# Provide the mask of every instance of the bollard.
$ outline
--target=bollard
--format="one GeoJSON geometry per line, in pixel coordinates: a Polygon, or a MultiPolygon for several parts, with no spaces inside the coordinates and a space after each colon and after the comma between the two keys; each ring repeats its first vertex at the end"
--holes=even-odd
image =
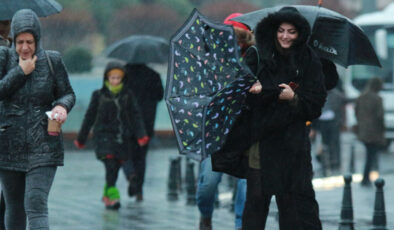
{"type": "Polygon", "coordinates": [[[237,186],[237,183],[238,179],[236,177],[224,174],[227,176],[228,182],[228,188],[231,189],[235,189],[233,188],[237,186]]]}
{"type": "Polygon", "coordinates": [[[173,201],[178,200],[177,185],[176,177],[177,171],[177,159],[172,157],[171,159],[170,157],[170,167],[168,179],[168,189],[167,198],[169,201],[173,201]]]}
{"type": "Polygon", "coordinates": [[[339,225],[339,230],[354,230],[353,212],[352,201],[352,197],[351,186],[352,176],[350,175],[345,175],[344,178],[345,184],[344,188],[342,204],[341,213],[341,219],[339,225]]]}
{"type": "Polygon", "coordinates": [[[194,172],[194,164],[193,162],[189,162],[187,165],[186,172],[186,183],[187,201],[187,205],[195,205],[196,203],[196,182],[194,172]]]}
{"type": "Polygon", "coordinates": [[[330,162],[328,149],[327,145],[323,144],[322,147],[321,160],[323,161],[321,162],[323,177],[325,177],[330,176],[331,174],[330,162]]]}
{"type": "Polygon", "coordinates": [[[349,173],[353,174],[354,172],[355,174],[355,147],[353,143],[351,146],[350,152],[351,156],[350,154],[349,169],[349,173]]]}
{"type": "Polygon", "coordinates": [[[235,211],[235,203],[238,187],[238,180],[240,179],[235,179],[236,182],[235,183],[234,187],[232,189],[232,195],[230,207],[230,211],[233,212],[235,211]]]}
{"type": "Polygon", "coordinates": [[[183,189],[182,186],[182,180],[181,165],[181,161],[182,159],[179,155],[176,159],[176,182],[177,188],[181,193],[183,189]]]}
{"type": "Polygon", "coordinates": [[[388,228],[386,228],[386,216],[385,209],[384,194],[383,189],[384,183],[385,183],[383,179],[380,178],[375,181],[376,190],[375,201],[375,203],[373,216],[373,220],[372,222],[373,226],[370,230],[388,230],[388,228]]]}
{"type": "Polygon", "coordinates": [[[219,193],[219,188],[218,185],[216,191],[215,195],[215,199],[214,206],[215,208],[219,208],[220,206],[220,201],[219,197],[220,191],[219,193]]]}

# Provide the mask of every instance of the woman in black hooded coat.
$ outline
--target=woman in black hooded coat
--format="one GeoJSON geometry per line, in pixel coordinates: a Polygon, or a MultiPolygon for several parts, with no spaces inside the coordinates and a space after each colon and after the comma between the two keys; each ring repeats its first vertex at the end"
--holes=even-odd
{"type": "Polygon", "coordinates": [[[312,177],[312,171],[311,158],[307,140],[308,136],[306,121],[310,121],[320,116],[326,97],[326,92],[321,64],[319,59],[307,44],[307,40],[310,34],[310,27],[305,18],[294,7],[284,7],[279,11],[269,15],[258,24],[255,30],[257,49],[249,49],[245,58],[252,72],[256,74],[259,81],[253,86],[247,99],[247,104],[250,109],[244,113],[234,126],[223,148],[212,156],[213,167],[239,177],[246,177],[248,181],[247,198],[243,219],[243,229],[264,229],[271,198],[275,194],[279,212],[279,221],[281,230],[321,229],[318,211],[318,207],[311,181],[312,177]],[[239,159],[240,152],[248,152],[248,159],[236,162],[231,159],[239,159]]]}
{"type": "Polygon", "coordinates": [[[247,61],[252,71],[257,75],[262,87],[262,91],[248,98],[252,109],[252,119],[255,124],[251,127],[252,139],[257,141],[258,154],[255,159],[259,159],[259,164],[255,164],[251,161],[253,153],[250,151],[249,169],[247,173],[248,185],[248,190],[244,216],[244,229],[260,229],[264,228],[271,196],[275,195],[279,211],[280,229],[322,229],[318,214],[318,207],[311,182],[312,170],[311,159],[306,142],[308,134],[305,122],[319,117],[326,98],[326,93],[320,61],[307,44],[310,28],[306,20],[295,8],[285,7],[278,12],[270,15],[261,21],[256,28],[256,37],[258,53],[251,51],[247,57],[247,61]],[[292,35],[295,40],[290,40],[292,35]]]}

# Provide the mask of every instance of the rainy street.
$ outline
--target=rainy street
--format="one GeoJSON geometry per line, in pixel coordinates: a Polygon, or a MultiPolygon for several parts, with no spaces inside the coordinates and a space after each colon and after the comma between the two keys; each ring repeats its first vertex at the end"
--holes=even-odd
{"type": "Polygon", "coordinates": [[[276,230],[280,229],[309,230],[394,230],[394,55],[394,0],[77,0],[0,0],[0,230],[276,230]]]}
{"type": "MultiPolygon", "coordinates": [[[[154,148],[149,152],[147,162],[147,172],[144,190],[144,201],[139,203],[127,196],[127,182],[122,172],[120,172],[117,184],[121,193],[121,208],[117,211],[107,211],[101,201],[104,172],[102,163],[96,160],[93,151],[83,151],[67,150],[65,156],[65,166],[59,168],[50,195],[49,208],[51,229],[58,230],[72,230],[76,229],[87,230],[97,229],[106,230],[168,230],[172,229],[187,230],[194,230],[198,228],[199,214],[197,206],[186,206],[186,194],[185,187],[183,183],[183,191],[179,193],[179,201],[167,201],[167,187],[169,164],[169,157],[178,156],[178,150],[174,147],[168,146],[164,148],[154,148]]],[[[343,189],[342,178],[332,176],[323,183],[315,183],[317,199],[319,203],[323,229],[330,230],[337,230],[340,217],[340,211],[343,189]]],[[[364,188],[360,186],[360,172],[363,168],[364,150],[362,144],[356,143],[356,159],[355,166],[356,172],[353,185],[353,200],[355,221],[357,229],[363,230],[369,229],[372,219],[374,196],[374,188],[364,188]]],[[[229,188],[228,177],[223,177],[219,189],[220,193],[219,197],[220,203],[213,216],[213,228],[219,230],[225,230],[234,229],[234,213],[230,211],[232,190],[229,188]]],[[[394,180],[394,157],[391,153],[381,155],[382,176],[386,181],[385,191],[392,191],[394,180]]],[[[350,145],[354,140],[354,136],[346,132],[343,136],[343,171],[348,170],[350,145]]],[[[386,207],[389,229],[394,228],[394,220],[390,217],[394,216],[394,197],[386,193],[386,207]]],[[[273,202],[267,224],[268,229],[278,229],[278,222],[276,222],[276,208],[273,202]]],[[[314,160],[315,173],[319,174],[319,164],[314,160]]],[[[182,173],[184,177],[185,158],[182,162],[182,173]]],[[[195,165],[195,174],[197,170],[195,165]]]]}

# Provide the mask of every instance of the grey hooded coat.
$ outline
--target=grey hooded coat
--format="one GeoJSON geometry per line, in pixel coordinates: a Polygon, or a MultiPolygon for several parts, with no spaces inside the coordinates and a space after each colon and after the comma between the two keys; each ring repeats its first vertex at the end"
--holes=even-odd
{"type": "Polygon", "coordinates": [[[57,105],[62,105],[69,113],[75,102],[75,95],[70,85],[66,70],[59,53],[54,51],[45,51],[40,47],[41,28],[39,20],[36,14],[32,10],[25,9],[17,12],[12,19],[11,30],[14,41],[16,36],[23,32],[31,33],[35,39],[36,49],[35,54],[37,58],[35,69],[31,74],[25,75],[22,69],[18,64],[19,57],[16,51],[15,44],[10,48],[0,47],[0,99],[1,103],[0,126],[0,169],[19,171],[25,172],[40,166],[56,166],[63,165],[64,155],[63,140],[62,135],[56,136],[50,136],[47,132],[47,117],[45,112],[51,110],[57,105]],[[48,60],[46,53],[47,53],[54,70],[54,74],[51,73],[48,60]]]}

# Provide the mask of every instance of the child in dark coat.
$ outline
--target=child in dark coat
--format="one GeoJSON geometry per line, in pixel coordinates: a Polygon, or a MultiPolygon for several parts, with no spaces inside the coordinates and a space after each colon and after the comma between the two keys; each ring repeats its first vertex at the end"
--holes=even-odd
{"type": "Polygon", "coordinates": [[[99,160],[103,161],[106,171],[106,183],[104,187],[103,201],[107,209],[118,209],[120,206],[120,195],[118,190],[115,186],[121,164],[129,158],[129,150],[137,147],[137,145],[142,146],[146,145],[149,140],[144,127],[140,110],[130,89],[123,86],[123,82],[125,74],[125,70],[123,66],[120,62],[110,62],[107,66],[104,75],[104,84],[101,89],[94,91],[80,131],[77,138],[74,143],[78,148],[83,148],[85,144],[91,128],[93,127],[93,137],[96,155],[99,160]]]}

